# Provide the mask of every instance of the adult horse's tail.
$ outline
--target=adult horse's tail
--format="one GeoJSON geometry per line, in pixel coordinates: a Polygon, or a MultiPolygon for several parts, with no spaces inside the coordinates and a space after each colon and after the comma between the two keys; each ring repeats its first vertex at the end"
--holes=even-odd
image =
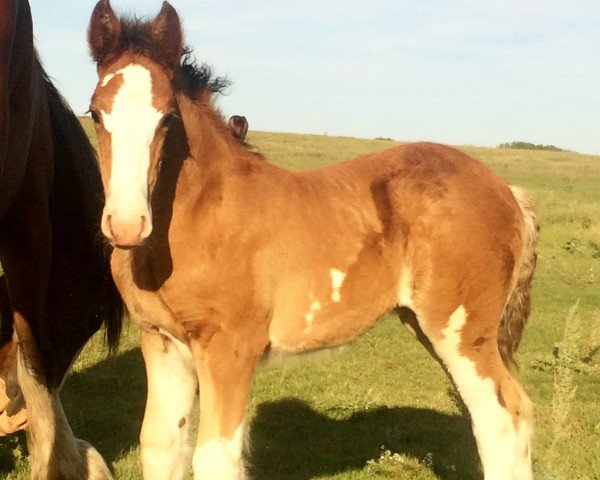
{"type": "MultiPolygon", "coordinates": [[[[79,318],[81,335],[90,335],[98,329],[103,321],[106,328],[106,339],[110,351],[114,352],[118,345],[121,332],[124,309],[123,303],[110,273],[110,251],[99,233],[99,227],[104,201],[103,187],[96,154],[86,134],[79,121],[40,66],[46,89],[55,145],[54,180],[50,205],[53,230],[53,254],[64,252],[70,259],[76,251],[91,264],[87,267],[85,281],[91,288],[86,290],[80,304],[84,318],[79,318]]],[[[82,338],[82,345],[87,339],[82,338]]]]}
{"type": "Polygon", "coordinates": [[[537,220],[533,203],[526,192],[519,187],[511,186],[511,190],[521,210],[524,221],[522,260],[518,274],[516,285],[504,309],[498,333],[498,346],[503,361],[507,367],[514,362],[513,355],[520,343],[523,331],[531,311],[531,294],[532,282],[537,260],[537,253],[536,249],[539,236],[539,225],[537,220]]]}

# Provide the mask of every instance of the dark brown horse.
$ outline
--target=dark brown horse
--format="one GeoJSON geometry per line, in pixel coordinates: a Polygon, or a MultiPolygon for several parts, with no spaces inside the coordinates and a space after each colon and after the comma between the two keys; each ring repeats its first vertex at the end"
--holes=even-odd
{"type": "Polygon", "coordinates": [[[121,303],[109,273],[106,248],[98,238],[98,224],[103,207],[101,179],[95,155],[79,122],[50,81],[39,62],[33,43],[30,7],[26,0],[3,1],[0,7],[0,260],[4,273],[0,286],[1,327],[0,332],[0,386],[6,386],[5,402],[0,399],[2,429],[7,433],[23,426],[25,403],[27,407],[27,432],[32,479],[110,478],[110,474],[98,453],[86,444],[74,438],[61,406],[57,392],[77,353],[106,319],[109,345],[114,348],[118,340],[122,311],[121,303]]]}
{"type": "Polygon", "coordinates": [[[100,161],[106,196],[101,229],[115,247],[111,261],[113,276],[131,314],[140,327],[142,350],[147,367],[148,395],[141,437],[141,453],[145,479],[181,479],[186,469],[186,436],[198,385],[200,389],[200,425],[193,461],[195,479],[238,480],[244,478],[241,454],[245,411],[254,369],[266,350],[296,352],[342,344],[369,329],[380,315],[389,310],[411,309],[415,319],[409,326],[449,373],[469,410],[486,480],[531,480],[531,442],[532,414],[529,399],[508,369],[529,312],[529,295],[535,262],[536,221],[524,192],[511,188],[479,162],[454,149],[430,143],[410,144],[313,171],[290,172],[263,161],[235,139],[210,100],[223,84],[210,78],[209,71],[182,58],[183,44],[179,17],[167,1],[154,21],[118,19],[107,0],[100,1],[92,14],[88,37],[100,76],[90,107],[98,132],[100,161]]]}

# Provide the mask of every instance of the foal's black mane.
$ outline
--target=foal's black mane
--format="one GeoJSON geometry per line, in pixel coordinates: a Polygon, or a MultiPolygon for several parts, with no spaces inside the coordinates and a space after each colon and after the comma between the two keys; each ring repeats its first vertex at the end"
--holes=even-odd
{"type": "MultiPolygon", "coordinates": [[[[154,39],[151,32],[152,22],[135,16],[121,18],[121,31],[119,45],[111,54],[118,56],[126,51],[148,58],[168,69],[170,68],[161,44],[154,39]]],[[[230,85],[230,81],[225,77],[214,77],[210,66],[205,63],[198,64],[190,46],[185,45],[177,73],[179,82],[178,88],[184,89],[186,94],[194,98],[198,98],[204,93],[212,94],[219,93],[223,94],[230,85]]],[[[222,120],[222,130],[226,137],[231,138],[246,148],[250,148],[249,144],[234,138],[222,120]]],[[[215,115],[222,118],[219,111],[215,109],[215,115]]],[[[256,156],[262,158],[260,154],[252,152],[256,156]]]]}
{"type": "MultiPolygon", "coordinates": [[[[121,18],[121,36],[119,48],[120,52],[127,50],[149,58],[163,66],[168,67],[160,44],[155,41],[151,34],[151,22],[134,16],[129,18],[121,18]]],[[[224,77],[214,77],[210,66],[204,63],[198,65],[195,58],[191,47],[185,46],[180,65],[180,72],[189,92],[193,94],[198,94],[203,92],[216,93],[223,93],[230,85],[229,80],[224,77]]]]}

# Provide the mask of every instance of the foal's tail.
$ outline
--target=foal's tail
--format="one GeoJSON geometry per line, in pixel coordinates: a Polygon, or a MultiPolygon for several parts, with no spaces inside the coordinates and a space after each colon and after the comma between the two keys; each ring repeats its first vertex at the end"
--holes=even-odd
{"type": "Polygon", "coordinates": [[[531,311],[531,294],[532,282],[537,259],[537,253],[536,249],[539,236],[539,224],[537,220],[533,202],[525,190],[519,187],[511,186],[511,190],[519,206],[524,219],[522,262],[519,269],[516,285],[505,306],[498,333],[498,344],[500,353],[504,363],[507,367],[514,362],[513,355],[520,343],[523,331],[531,311]]]}

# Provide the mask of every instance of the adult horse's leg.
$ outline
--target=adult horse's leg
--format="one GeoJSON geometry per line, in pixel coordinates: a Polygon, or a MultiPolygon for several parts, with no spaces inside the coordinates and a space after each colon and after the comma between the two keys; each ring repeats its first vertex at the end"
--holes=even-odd
{"type": "MultiPolygon", "coordinates": [[[[258,337],[256,331],[239,330],[209,326],[198,330],[198,335],[192,342],[192,350],[196,362],[200,383],[200,419],[197,443],[193,458],[194,476],[196,480],[206,479],[241,480],[245,478],[242,456],[245,411],[248,399],[253,373],[268,342],[267,335],[258,337]]],[[[239,323],[234,326],[239,328],[239,323]]]]}
{"type": "MultiPolygon", "coordinates": [[[[17,344],[11,340],[0,346],[0,370],[6,379],[0,378],[0,436],[11,434],[26,427],[27,423],[27,413],[25,408],[25,402],[21,391],[18,385],[16,362],[17,354],[17,344]]],[[[11,313],[10,325],[12,331],[12,315],[11,313]]]]}
{"type": "Polygon", "coordinates": [[[13,433],[25,427],[27,418],[25,409],[23,409],[24,403],[18,384],[16,365],[16,358],[17,348],[16,343],[12,341],[13,329],[12,314],[8,294],[8,290],[5,276],[0,276],[0,372],[3,372],[4,379],[0,377],[0,436],[13,433]],[[13,398],[12,404],[10,409],[7,408],[13,398]],[[7,393],[7,386],[9,390],[7,393]]]}
{"type": "Polygon", "coordinates": [[[175,480],[182,479],[188,469],[191,451],[187,442],[191,411],[196,397],[198,381],[192,357],[186,346],[161,334],[155,329],[141,330],[141,347],[145,362],[148,384],[147,400],[140,440],[144,480],[175,480]]]}
{"type": "Polygon", "coordinates": [[[20,385],[27,402],[28,410],[31,414],[31,421],[27,430],[30,464],[30,479],[35,480],[112,480],[112,476],[100,454],[87,442],[75,439],[59,399],[57,389],[49,390],[46,385],[39,381],[35,372],[38,368],[35,363],[39,357],[37,350],[37,342],[33,338],[28,322],[19,313],[15,312],[14,320],[15,336],[18,343],[17,366],[20,385]]]}
{"type": "MultiPolygon", "coordinates": [[[[48,214],[47,196],[35,189],[40,187],[29,184],[24,185],[9,215],[3,219],[0,231],[0,259],[4,272],[10,297],[10,307],[13,312],[18,312],[29,324],[37,341],[41,342],[44,334],[43,328],[47,325],[46,294],[51,258],[51,230],[48,214]]],[[[6,362],[5,369],[0,373],[7,382],[8,392],[19,391],[12,386],[13,369],[16,373],[16,362],[6,362]]],[[[45,371],[40,370],[34,373],[40,378],[45,378],[45,371]]],[[[41,367],[44,363],[40,361],[35,363],[41,367]]],[[[42,356],[45,348],[40,345],[42,356]]],[[[2,321],[11,321],[8,317],[2,321]]],[[[8,347],[15,351],[13,347],[8,347]]]]}

